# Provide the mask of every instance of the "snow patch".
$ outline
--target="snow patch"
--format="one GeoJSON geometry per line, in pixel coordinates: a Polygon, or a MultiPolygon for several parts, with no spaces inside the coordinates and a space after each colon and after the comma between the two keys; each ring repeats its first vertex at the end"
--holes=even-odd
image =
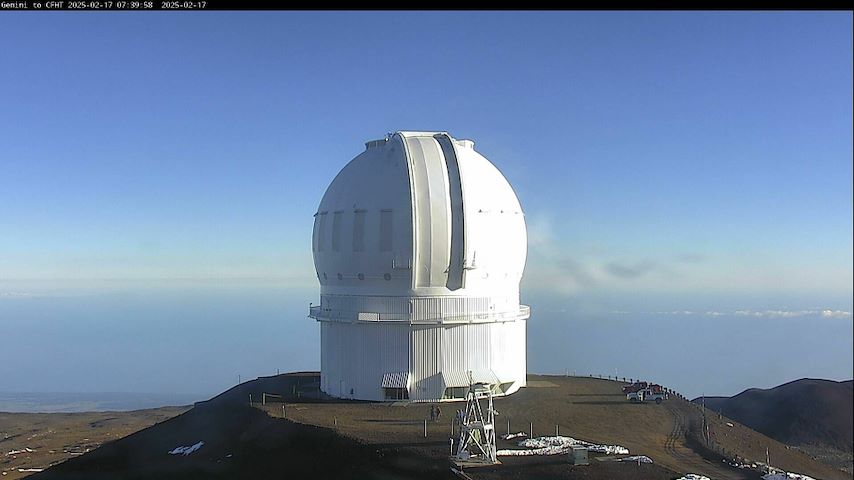
{"type": "Polygon", "coordinates": [[[523,432],[517,432],[519,433],[514,433],[502,435],[501,438],[505,440],[510,440],[514,438],[523,437],[527,437],[527,434],[523,432]]]}
{"type": "Polygon", "coordinates": [[[24,449],[16,450],[10,450],[7,454],[6,452],[6,456],[17,455],[25,453],[31,453],[35,452],[35,450],[28,448],[25,447],[24,449]]]}
{"type": "Polygon", "coordinates": [[[616,445],[604,445],[596,444],[564,436],[547,436],[522,440],[517,444],[527,450],[497,450],[496,456],[517,456],[540,455],[554,455],[568,453],[573,446],[582,446],[587,447],[589,451],[608,454],[629,454],[629,450],[624,447],[616,445]]]}
{"type": "Polygon", "coordinates": [[[638,456],[631,456],[618,459],[615,461],[622,462],[630,462],[645,463],[652,464],[653,462],[650,457],[643,455],[638,456]]]}
{"type": "Polygon", "coordinates": [[[200,441],[195,444],[190,446],[179,446],[168,452],[170,455],[174,455],[181,454],[185,456],[189,455],[199,449],[204,445],[204,441],[200,441]]]}
{"type": "Polygon", "coordinates": [[[695,474],[689,473],[684,476],[677,479],[678,480],[711,480],[710,478],[702,475],[695,474]]]}
{"type": "Polygon", "coordinates": [[[496,456],[526,456],[549,455],[556,455],[566,453],[569,451],[565,448],[559,447],[543,447],[545,448],[531,449],[525,449],[521,450],[515,449],[504,449],[496,451],[496,456]]]}
{"type": "Polygon", "coordinates": [[[763,476],[762,477],[763,480],[815,480],[814,478],[806,475],[788,472],[783,472],[781,473],[770,473],[763,476]]]}

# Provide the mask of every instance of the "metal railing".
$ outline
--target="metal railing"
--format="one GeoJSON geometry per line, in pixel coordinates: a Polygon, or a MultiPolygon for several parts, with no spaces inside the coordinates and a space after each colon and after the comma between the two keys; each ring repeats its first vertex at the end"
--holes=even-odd
{"type": "Polygon", "coordinates": [[[439,314],[429,316],[414,314],[363,312],[358,312],[334,310],[324,310],[322,306],[310,305],[309,317],[319,321],[356,322],[374,323],[379,322],[396,322],[414,324],[449,324],[482,323],[511,321],[530,318],[530,306],[520,305],[517,311],[486,313],[452,314],[446,315],[439,314]]]}

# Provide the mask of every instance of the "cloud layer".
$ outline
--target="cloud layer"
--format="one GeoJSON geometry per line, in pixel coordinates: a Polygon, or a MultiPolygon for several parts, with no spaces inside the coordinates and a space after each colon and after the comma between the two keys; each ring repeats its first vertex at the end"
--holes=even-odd
{"type": "Polygon", "coordinates": [[[548,215],[533,215],[527,219],[529,255],[525,273],[525,284],[535,289],[555,292],[566,295],[573,295],[581,292],[605,288],[635,288],[640,282],[646,287],[659,287],[668,288],[673,285],[683,285],[684,270],[695,268],[707,261],[707,257],[699,253],[674,253],[656,256],[631,254],[626,252],[614,251],[603,245],[586,245],[582,246],[561,242],[555,234],[552,217],[548,215]]]}
{"type": "MultiPolygon", "coordinates": [[[[663,315],[675,315],[690,316],[694,315],[715,317],[724,316],[735,316],[752,317],[775,318],[813,317],[832,318],[852,318],[852,312],[840,310],[825,309],[805,310],[784,310],[746,310],[724,311],[700,311],[682,310],[666,311],[642,312],[646,314],[663,315]]],[[[611,311],[612,314],[627,315],[633,312],[621,311],[611,311]]]]}

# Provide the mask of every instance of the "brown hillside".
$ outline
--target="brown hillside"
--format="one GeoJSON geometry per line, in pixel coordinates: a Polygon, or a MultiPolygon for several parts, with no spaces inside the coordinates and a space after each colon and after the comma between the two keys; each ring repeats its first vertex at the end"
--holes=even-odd
{"type": "MultiPolygon", "coordinates": [[[[529,386],[510,397],[496,399],[498,433],[505,433],[508,419],[512,430],[528,432],[533,421],[534,435],[553,435],[557,424],[560,433],[596,443],[618,444],[627,447],[632,453],[650,456],[657,464],[679,473],[700,473],[716,480],[753,478],[749,472],[728,467],[717,457],[706,459],[690,447],[687,433],[693,428],[699,429],[703,419],[701,409],[686,400],[674,397],[660,405],[628,403],[622,393],[620,382],[594,378],[529,375],[529,386]]],[[[368,442],[388,442],[390,438],[409,443],[434,442],[444,454],[449,448],[450,418],[440,426],[428,425],[428,439],[423,439],[423,420],[429,413],[428,405],[407,405],[326,403],[288,406],[287,417],[302,423],[330,426],[349,436],[368,442]]],[[[823,479],[851,479],[847,474],[815,460],[774,440],[722,417],[709,419],[711,436],[715,446],[729,455],[758,461],[765,459],[765,447],[770,450],[775,466],[823,479]],[[722,431],[719,425],[726,426],[726,432],[722,431]],[[726,422],[733,423],[734,427],[727,427],[726,422]]],[[[281,415],[278,405],[267,405],[271,415],[281,415]]],[[[452,414],[456,407],[450,405],[442,410],[452,414]]]]}
{"type": "Polygon", "coordinates": [[[14,480],[30,475],[28,470],[45,468],[96,449],[102,445],[158,423],[187,411],[191,407],[163,407],[154,409],[148,409],[124,412],[44,413],[14,413],[0,412],[0,472],[3,480],[14,480]],[[22,452],[16,454],[9,452],[22,452]]]}
{"type": "MultiPolygon", "coordinates": [[[[851,380],[843,382],[814,379],[801,379],[770,389],[749,389],[733,397],[705,397],[706,407],[722,414],[784,443],[791,445],[803,445],[826,446],[849,452],[854,448],[854,417],[851,412],[854,401],[854,384],[851,380]]],[[[694,402],[701,402],[701,397],[694,402]]]]}
{"type": "MultiPolygon", "coordinates": [[[[424,421],[429,415],[429,405],[395,404],[335,401],[318,393],[316,372],[262,378],[241,384],[179,416],[75,458],[32,477],[37,479],[64,478],[252,478],[256,477],[321,478],[451,478],[448,459],[451,418],[459,404],[442,404],[443,416],[439,422],[429,423],[424,437],[424,421]],[[204,440],[202,448],[188,456],[167,454],[174,447],[191,445],[204,440]],[[249,407],[250,394],[255,408],[249,407]],[[267,398],[264,393],[281,396],[267,398]]],[[[634,454],[649,455],[655,462],[652,466],[594,460],[589,467],[569,467],[561,457],[502,458],[503,465],[465,471],[474,479],[556,478],[619,479],[671,479],[685,473],[700,473],[717,480],[757,478],[757,474],[728,467],[712,454],[699,455],[687,435],[702,417],[699,407],[676,397],[660,405],[627,403],[618,382],[589,378],[530,375],[529,387],[507,398],[496,400],[498,431],[503,434],[509,420],[512,431],[529,431],[532,422],[535,435],[554,434],[556,425],[561,434],[595,442],[627,446],[634,454]]],[[[736,425],[723,432],[714,421],[711,430],[716,445],[749,458],[763,459],[766,445],[778,466],[818,478],[843,480],[848,476],[745,427],[736,425]],[[752,456],[761,447],[762,457],[752,456]]],[[[508,442],[500,442],[499,449],[515,446],[508,442]]]]}

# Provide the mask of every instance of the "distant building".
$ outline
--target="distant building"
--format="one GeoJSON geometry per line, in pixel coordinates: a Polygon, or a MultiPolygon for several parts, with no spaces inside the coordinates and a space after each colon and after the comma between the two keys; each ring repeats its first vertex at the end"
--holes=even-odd
{"type": "Polygon", "coordinates": [[[366,150],[347,164],[329,185],[314,218],[313,247],[315,265],[321,288],[320,305],[310,307],[310,313],[321,325],[321,390],[333,396],[352,399],[430,401],[465,399],[469,380],[490,384],[495,395],[508,395],[526,385],[526,324],[530,308],[519,303],[519,286],[526,260],[527,238],[523,211],[510,184],[493,164],[474,150],[474,141],[455,139],[443,132],[396,132],[383,139],[366,142],[366,150]]]}

